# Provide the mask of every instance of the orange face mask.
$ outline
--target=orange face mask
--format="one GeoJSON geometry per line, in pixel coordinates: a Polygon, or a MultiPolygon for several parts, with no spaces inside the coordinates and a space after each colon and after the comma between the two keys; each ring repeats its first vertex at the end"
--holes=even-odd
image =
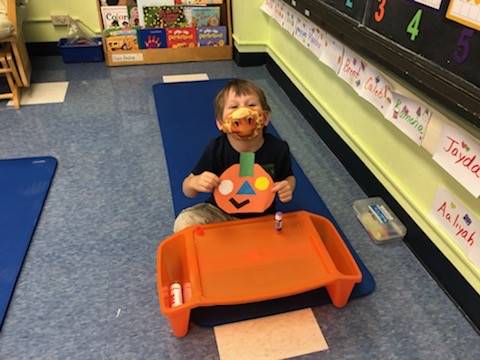
{"type": "Polygon", "coordinates": [[[263,112],[259,112],[246,107],[242,107],[237,109],[227,116],[223,121],[220,126],[221,131],[227,133],[231,133],[239,135],[240,137],[250,139],[256,137],[265,125],[265,118],[263,112]]]}

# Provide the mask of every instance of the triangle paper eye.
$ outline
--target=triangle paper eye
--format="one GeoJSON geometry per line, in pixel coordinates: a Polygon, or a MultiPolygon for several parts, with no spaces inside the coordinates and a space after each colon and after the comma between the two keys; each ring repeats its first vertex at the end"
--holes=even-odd
{"type": "Polygon", "coordinates": [[[240,213],[260,213],[265,211],[272,204],[275,194],[271,190],[273,186],[273,181],[269,174],[258,164],[254,164],[255,158],[255,153],[240,153],[240,163],[232,165],[220,176],[220,185],[215,189],[214,196],[217,206],[227,213],[231,214],[240,213]]]}

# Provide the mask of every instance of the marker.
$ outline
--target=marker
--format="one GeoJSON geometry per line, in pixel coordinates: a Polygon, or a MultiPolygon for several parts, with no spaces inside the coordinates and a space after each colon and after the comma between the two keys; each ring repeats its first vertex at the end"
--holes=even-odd
{"type": "Polygon", "coordinates": [[[183,304],[182,287],[180,283],[179,282],[175,282],[171,284],[170,288],[171,308],[179,306],[183,304]]]}
{"type": "Polygon", "coordinates": [[[276,231],[281,231],[282,229],[282,221],[283,215],[281,211],[279,211],[275,213],[275,227],[276,231]]]}

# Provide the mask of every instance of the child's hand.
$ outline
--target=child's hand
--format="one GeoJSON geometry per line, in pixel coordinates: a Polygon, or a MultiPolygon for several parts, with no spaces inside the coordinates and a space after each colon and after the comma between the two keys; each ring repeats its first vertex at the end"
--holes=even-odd
{"type": "Polygon", "coordinates": [[[211,172],[205,171],[199,175],[195,176],[194,177],[191,184],[193,189],[197,192],[211,192],[220,184],[220,180],[218,176],[211,172]]]}
{"type": "Polygon", "coordinates": [[[274,183],[274,186],[272,187],[272,191],[277,193],[279,199],[283,204],[292,200],[294,187],[291,182],[287,180],[285,180],[278,182],[274,183]]]}

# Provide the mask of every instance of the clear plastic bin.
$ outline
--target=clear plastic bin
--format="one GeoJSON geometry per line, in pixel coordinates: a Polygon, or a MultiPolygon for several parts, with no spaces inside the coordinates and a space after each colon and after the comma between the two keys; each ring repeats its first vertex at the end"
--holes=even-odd
{"type": "Polygon", "coordinates": [[[377,243],[383,243],[398,240],[402,240],[407,231],[405,227],[386,204],[381,197],[373,197],[354,201],[353,205],[357,218],[366,230],[373,241],[377,243]]]}

